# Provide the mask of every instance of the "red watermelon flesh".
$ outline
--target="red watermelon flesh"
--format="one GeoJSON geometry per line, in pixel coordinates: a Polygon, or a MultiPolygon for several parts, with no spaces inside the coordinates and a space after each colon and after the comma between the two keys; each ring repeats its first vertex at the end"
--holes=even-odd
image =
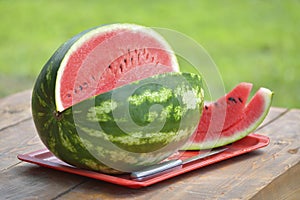
{"type": "Polygon", "coordinates": [[[137,25],[127,24],[115,24],[96,28],[86,33],[80,38],[75,43],[66,54],[62,62],[57,75],[56,86],[56,96],[57,110],[61,111],[79,102],[92,96],[106,92],[112,89],[140,79],[146,78],[158,74],[174,71],[179,71],[179,69],[176,58],[171,49],[163,38],[151,29],[137,25]]]}
{"type": "Polygon", "coordinates": [[[245,106],[250,93],[252,88],[252,84],[250,83],[243,82],[239,84],[227,94],[219,99],[215,102],[206,104],[204,107],[203,112],[198,128],[198,132],[207,134],[208,130],[216,132],[226,129],[236,123],[240,118],[245,106]]]}
{"type": "Polygon", "coordinates": [[[227,129],[222,131],[221,137],[229,137],[235,132],[245,131],[245,126],[248,130],[253,130],[254,123],[258,120],[262,123],[262,119],[264,112],[265,114],[265,110],[268,110],[268,100],[272,94],[273,93],[269,90],[265,88],[260,88],[255,94],[245,108],[242,114],[241,118],[238,123],[234,124],[230,127],[227,129]]]}
{"type": "MultiPolygon", "coordinates": [[[[273,92],[268,89],[264,88],[260,88],[251,99],[247,105],[243,108],[238,117],[236,117],[237,121],[221,131],[217,131],[210,129],[206,132],[200,132],[200,125],[196,132],[192,135],[191,139],[183,149],[186,150],[194,150],[209,149],[226,145],[236,141],[246,136],[257,128],[262,122],[266,116],[270,108],[273,96],[273,92]]],[[[227,109],[227,115],[233,115],[231,112],[235,113],[233,105],[230,111],[227,109]]]]}

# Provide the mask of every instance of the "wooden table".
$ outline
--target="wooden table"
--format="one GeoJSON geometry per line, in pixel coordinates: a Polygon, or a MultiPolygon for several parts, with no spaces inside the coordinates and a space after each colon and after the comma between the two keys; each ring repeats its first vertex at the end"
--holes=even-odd
{"type": "Polygon", "coordinates": [[[20,153],[26,153],[44,148],[35,130],[31,116],[30,107],[30,91],[25,91],[0,99],[0,171],[0,199],[100,199],[199,199],[300,199],[300,109],[272,108],[264,122],[256,132],[270,137],[270,143],[267,147],[196,170],[159,183],[148,187],[137,189],[131,189],[92,179],[58,171],[19,161],[16,156],[20,153]]]}

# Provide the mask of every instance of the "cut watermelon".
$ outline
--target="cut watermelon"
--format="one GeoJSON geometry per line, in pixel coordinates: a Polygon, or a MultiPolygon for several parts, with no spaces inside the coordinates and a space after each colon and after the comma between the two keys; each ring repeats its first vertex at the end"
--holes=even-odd
{"type": "Polygon", "coordinates": [[[149,28],[131,24],[114,24],[87,30],[75,36],[62,45],[51,57],[43,68],[36,81],[32,94],[32,114],[36,129],[43,143],[54,155],[65,162],[77,167],[113,174],[135,171],[164,160],[185,144],[198,125],[203,105],[203,92],[202,77],[195,74],[178,72],[178,66],[175,55],[163,38],[149,28]]]}
{"type": "Polygon", "coordinates": [[[192,136],[189,142],[185,145],[184,150],[197,150],[214,148],[226,145],[236,141],[246,136],[257,128],[262,123],[270,108],[273,96],[273,92],[265,88],[260,88],[255,94],[247,105],[245,106],[252,84],[246,83],[241,83],[229,93],[214,103],[208,104],[204,106],[203,114],[200,121],[197,131],[192,136]],[[222,120],[222,116],[224,116],[224,111],[226,111],[226,115],[224,123],[220,123],[219,119],[222,120]],[[219,103],[223,101],[223,105],[219,103]],[[217,112],[213,111],[217,109],[217,112]]]}
{"type": "Polygon", "coordinates": [[[131,24],[114,24],[112,25],[99,27],[83,33],[65,54],[57,73],[55,94],[57,110],[62,111],[71,106],[85,99],[108,91],[131,82],[166,72],[179,71],[177,60],[171,49],[164,39],[157,33],[149,28],[131,24]]]}

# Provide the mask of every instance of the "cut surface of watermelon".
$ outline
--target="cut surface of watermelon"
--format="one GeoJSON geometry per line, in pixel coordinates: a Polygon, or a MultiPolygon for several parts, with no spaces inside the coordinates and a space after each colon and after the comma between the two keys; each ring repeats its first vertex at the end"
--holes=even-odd
{"type": "MultiPolygon", "coordinates": [[[[206,105],[209,109],[205,108],[205,105],[203,111],[204,113],[201,118],[197,131],[193,134],[190,140],[187,144],[183,149],[186,150],[194,150],[209,149],[226,145],[236,141],[246,136],[256,129],[262,122],[265,118],[270,108],[273,96],[273,92],[266,88],[260,88],[251,99],[246,106],[244,98],[240,105],[236,104],[231,106],[227,104],[226,112],[226,116],[224,124],[216,125],[212,126],[223,127],[223,129],[208,128],[206,132],[203,131],[206,129],[200,126],[209,127],[209,123],[217,124],[219,121],[211,121],[214,119],[201,119],[204,117],[206,118],[210,115],[205,114],[205,110],[209,110],[213,112],[213,109],[216,109],[216,105],[210,106],[214,104],[206,105]],[[235,120],[229,119],[231,118],[227,116],[232,116],[235,120]],[[235,106],[237,108],[235,111],[235,106]]],[[[244,90],[241,94],[245,97],[249,95],[252,85],[243,83],[233,89],[233,92],[227,93],[232,94],[236,93],[237,88],[244,90]],[[240,87],[244,85],[245,87],[240,87]]],[[[238,103],[231,99],[230,101],[234,101],[234,103],[238,103]]],[[[218,116],[214,118],[218,120],[218,116]]],[[[226,96],[226,98],[229,98],[227,94],[226,96]]],[[[224,97],[220,98],[224,100],[224,97]]]]}
{"type": "Polygon", "coordinates": [[[71,106],[79,102],[92,96],[106,92],[112,89],[134,81],[149,77],[158,74],[175,71],[179,71],[177,60],[171,48],[161,36],[151,29],[137,25],[129,24],[117,24],[106,26],[98,27],[85,32],[82,35],[71,47],[66,53],[62,61],[57,74],[55,93],[57,111],[62,111],[71,106]]]}
{"type": "Polygon", "coordinates": [[[203,113],[200,121],[198,131],[205,134],[209,131],[217,132],[226,129],[231,126],[239,120],[243,111],[245,107],[250,93],[252,88],[252,84],[250,83],[243,82],[239,84],[227,94],[216,101],[212,103],[207,103],[204,107],[203,113]]]}

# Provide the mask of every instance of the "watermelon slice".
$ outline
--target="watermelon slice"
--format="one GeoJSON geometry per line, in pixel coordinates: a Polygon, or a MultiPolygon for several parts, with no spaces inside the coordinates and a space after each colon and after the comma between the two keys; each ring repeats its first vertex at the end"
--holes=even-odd
{"type": "Polygon", "coordinates": [[[241,83],[229,93],[214,103],[206,104],[204,107],[203,113],[197,131],[192,136],[189,142],[182,148],[185,150],[197,150],[214,148],[226,145],[236,141],[246,136],[257,128],[262,123],[270,108],[273,96],[273,92],[266,88],[260,88],[255,94],[247,105],[246,104],[252,85],[249,83],[241,83]],[[219,122],[223,120],[224,124],[219,122]]]}
{"type": "Polygon", "coordinates": [[[98,27],[91,30],[85,31],[76,38],[71,39],[76,41],[65,54],[62,60],[57,73],[56,82],[55,94],[57,110],[60,112],[85,99],[111,90],[134,81],[143,79],[158,74],[175,71],[179,71],[177,60],[171,48],[161,36],[150,28],[132,24],[114,24],[106,26],[98,27]]]}

